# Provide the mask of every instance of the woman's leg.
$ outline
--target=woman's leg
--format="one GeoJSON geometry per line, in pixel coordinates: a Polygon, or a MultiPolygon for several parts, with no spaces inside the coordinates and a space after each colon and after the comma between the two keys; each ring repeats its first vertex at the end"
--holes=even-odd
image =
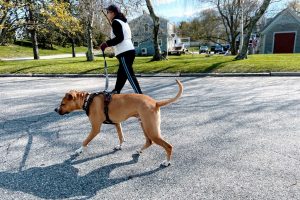
{"type": "Polygon", "coordinates": [[[131,85],[135,92],[135,93],[142,94],[142,92],[138,81],[133,70],[133,67],[132,67],[135,57],[135,51],[128,51],[121,55],[119,61],[121,61],[121,63],[129,81],[131,85]]]}
{"type": "Polygon", "coordinates": [[[123,68],[123,64],[122,66],[121,61],[118,57],[119,62],[119,66],[117,74],[117,78],[115,86],[115,89],[112,91],[118,93],[119,95],[126,82],[127,78],[127,76],[123,68]]]}

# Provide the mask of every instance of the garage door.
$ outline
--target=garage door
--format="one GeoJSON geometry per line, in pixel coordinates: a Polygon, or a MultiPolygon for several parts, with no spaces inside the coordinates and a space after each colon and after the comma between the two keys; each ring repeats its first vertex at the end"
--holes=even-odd
{"type": "Polygon", "coordinates": [[[275,33],[274,44],[274,48],[273,53],[293,53],[294,51],[295,37],[295,33],[275,33]]]}

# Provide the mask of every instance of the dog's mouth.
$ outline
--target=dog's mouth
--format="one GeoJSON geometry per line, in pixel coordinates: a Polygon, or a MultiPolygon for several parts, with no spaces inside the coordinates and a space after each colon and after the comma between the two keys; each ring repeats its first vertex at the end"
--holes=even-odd
{"type": "Polygon", "coordinates": [[[63,113],[59,112],[60,115],[65,115],[70,113],[71,112],[67,112],[63,113]]]}
{"type": "Polygon", "coordinates": [[[54,111],[58,113],[59,115],[63,115],[71,113],[69,112],[63,112],[59,109],[57,107],[54,111]]]}

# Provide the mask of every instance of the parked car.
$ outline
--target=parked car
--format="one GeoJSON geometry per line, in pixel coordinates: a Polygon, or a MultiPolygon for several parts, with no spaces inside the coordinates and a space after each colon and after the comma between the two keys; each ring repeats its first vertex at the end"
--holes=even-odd
{"type": "Polygon", "coordinates": [[[215,48],[214,53],[217,54],[221,54],[225,53],[224,48],[220,45],[216,45],[215,48]]]}
{"type": "Polygon", "coordinates": [[[223,50],[225,51],[230,50],[230,45],[228,44],[223,44],[225,45],[221,45],[223,46],[223,50]]]}
{"type": "Polygon", "coordinates": [[[182,43],[178,44],[169,50],[168,52],[170,55],[174,54],[179,55],[183,54],[188,51],[185,47],[186,46],[182,43]]]}
{"type": "Polygon", "coordinates": [[[204,53],[208,53],[209,50],[208,46],[200,46],[199,50],[199,54],[204,53]]]}

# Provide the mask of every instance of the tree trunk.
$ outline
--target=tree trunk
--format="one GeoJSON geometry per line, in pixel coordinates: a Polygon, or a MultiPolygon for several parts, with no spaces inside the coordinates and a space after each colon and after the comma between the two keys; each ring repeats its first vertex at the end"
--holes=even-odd
{"type": "Polygon", "coordinates": [[[236,41],[236,37],[232,35],[231,34],[230,47],[231,55],[236,55],[237,54],[236,41]]]}
{"type": "Polygon", "coordinates": [[[247,27],[246,35],[244,39],[244,43],[241,52],[234,58],[237,60],[245,59],[247,58],[248,50],[248,46],[252,31],[255,26],[257,22],[265,12],[270,4],[271,0],[264,0],[261,7],[260,8],[255,14],[254,16],[250,18],[250,21],[248,26],[247,27]]]}
{"type": "Polygon", "coordinates": [[[29,22],[30,22],[29,24],[30,28],[29,26],[30,31],[32,44],[33,48],[33,51],[34,59],[37,60],[39,59],[39,52],[38,47],[37,34],[35,21],[33,16],[33,12],[29,6],[29,22]]]}
{"type": "Polygon", "coordinates": [[[151,0],[146,0],[146,2],[149,12],[154,24],[153,33],[153,38],[154,48],[155,52],[153,57],[152,60],[153,61],[157,61],[162,60],[158,43],[158,35],[160,23],[159,19],[154,12],[153,6],[152,5],[151,0]]]}
{"type": "Polygon", "coordinates": [[[7,43],[7,38],[6,34],[7,30],[8,29],[4,28],[2,30],[1,28],[0,35],[0,44],[1,46],[5,46],[7,43]]]}
{"type": "Polygon", "coordinates": [[[87,38],[87,42],[88,50],[86,54],[87,60],[88,61],[94,61],[93,43],[92,41],[93,37],[92,35],[93,21],[94,16],[92,13],[90,17],[89,15],[89,18],[87,22],[87,27],[85,28],[87,28],[86,32],[87,38]]]}
{"type": "Polygon", "coordinates": [[[7,12],[5,7],[1,8],[4,10],[0,19],[0,45],[5,45],[6,43],[6,32],[7,28],[4,27],[8,17],[8,12],[7,12]]]}
{"type": "Polygon", "coordinates": [[[76,57],[75,48],[75,41],[73,37],[71,38],[72,48],[72,57],[76,57]]]}
{"type": "Polygon", "coordinates": [[[38,44],[37,37],[37,33],[35,29],[34,29],[30,31],[31,35],[31,39],[33,47],[33,51],[34,59],[37,60],[39,59],[39,53],[38,44]]]}

